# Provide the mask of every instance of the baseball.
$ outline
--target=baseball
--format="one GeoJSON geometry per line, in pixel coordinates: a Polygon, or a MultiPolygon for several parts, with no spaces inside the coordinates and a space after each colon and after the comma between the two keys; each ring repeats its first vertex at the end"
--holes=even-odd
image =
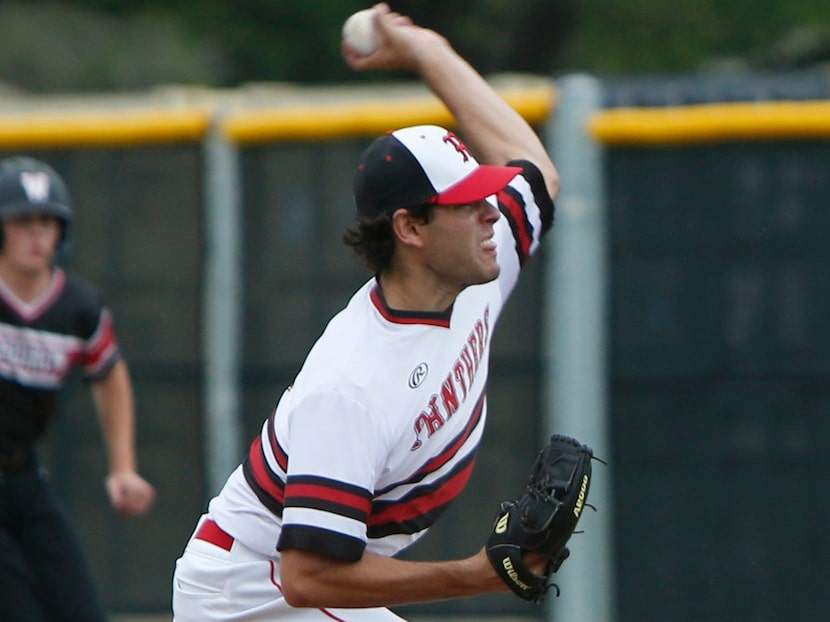
{"type": "Polygon", "coordinates": [[[375,13],[374,9],[365,9],[352,14],[344,23],[342,31],[342,35],[343,39],[354,51],[363,56],[368,56],[377,50],[380,45],[380,37],[374,23],[375,13]]]}

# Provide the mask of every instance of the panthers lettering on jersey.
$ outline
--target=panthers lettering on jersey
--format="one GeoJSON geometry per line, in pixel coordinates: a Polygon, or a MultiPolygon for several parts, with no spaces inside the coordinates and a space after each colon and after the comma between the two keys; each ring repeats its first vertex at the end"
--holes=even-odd
{"type": "Polygon", "coordinates": [[[497,281],[464,289],[450,309],[440,313],[405,313],[387,306],[380,284],[373,278],[355,293],[345,308],[333,318],[308,355],[304,365],[251,446],[246,461],[231,475],[221,493],[210,502],[210,514],[223,528],[248,547],[268,555],[290,548],[311,550],[348,560],[358,560],[364,551],[391,556],[420,538],[463,490],[472,473],[487,414],[486,387],[493,328],[526,260],[534,253],[553,220],[553,207],[540,172],[529,162],[513,162],[524,169],[497,198],[502,217],[494,225],[501,271],[497,281]]]}

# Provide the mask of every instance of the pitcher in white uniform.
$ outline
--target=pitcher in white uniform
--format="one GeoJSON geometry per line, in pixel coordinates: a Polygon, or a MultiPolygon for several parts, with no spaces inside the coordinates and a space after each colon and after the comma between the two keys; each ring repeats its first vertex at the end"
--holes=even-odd
{"type": "Polygon", "coordinates": [[[389,607],[507,590],[482,550],[465,559],[422,562],[399,560],[395,555],[423,535],[464,488],[472,472],[487,414],[485,395],[493,330],[523,267],[553,223],[554,201],[559,185],[557,172],[537,134],[441,36],[378,4],[375,18],[382,40],[380,50],[362,58],[344,45],[344,58],[354,70],[394,69],[414,71],[448,107],[457,121],[459,135],[438,126],[407,127],[380,137],[363,153],[355,171],[353,189],[357,218],[343,238],[374,274],[330,322],[236,470],[202,516],[177,565],[173,581],[173,609],[176,622],[343,620],[348,621],[401,620],[389,607]]]}

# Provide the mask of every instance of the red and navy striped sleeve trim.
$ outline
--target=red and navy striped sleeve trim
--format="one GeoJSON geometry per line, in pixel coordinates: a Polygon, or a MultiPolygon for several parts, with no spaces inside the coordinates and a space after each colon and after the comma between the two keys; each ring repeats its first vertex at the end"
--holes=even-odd
{"type": "MultiPolygon", "coordinates": [[[[262,435],[256,437],[250,446],[248,454],[243,464],[243,474],[247,482],[261,502],[273,513],[278,516],[282,516],[284,496],[284,480],[269,467],[265,455],[265,449],[262,444],[262,435]]],[[[268,419],[266,426],[266,434],[270,450],[283,474],[287,472],[288,462],[287,454],[277,439],[274,424],[274,412],[268,419]]]]}
{"type": "Polygon", "coordinates": [[[362,522],[366,522],[371,505],[371,493],[365,489],[336,480],[312,475],[297,475],[288,477],[285,489],[284,508],[299,507],[313,509],[350,518],[362,522]]]}
{"type": "MultiPolygon", "coordinates": [[[[302,475],[289,477],[285,490],[285,507],[300,507],[343,516],[365,524],[369,512],[371,501],[371,494],[362,488],[319,476],[302,475]]],[[[361,557],[365,548],[365,543],[360,539],[317,526],[297,524],[284,524],[277,546],[278,550],[293,549],[313,550],[349,561],[355,561],[361,557]]]]}
{"type": "MultiPolygon", "coordinates": [[[[524,197],[514,188],[509,186],[497,195],[500,210],[508,223],[514,237],[516,250],[521,267],[525,264],[530,255],[535,232],[534,227],[527,215],[524,197]]],[[[510,165],[523,167],[522,175],[530,185],[537,208],[538,207],[541,226],[540,237],[549,231],[553,224],[555,206],[548,193],[544,179],[538,168],[529,161],[518,160],[510,162],[510,165]]]]}
{"type": "Polygon", "coordinates": [[[269,469],[263,451],[261,440],[261,436],[257,436],[251,445],[248,455],[243,465],[243,474],[246,481],[257,497],[269,511],[278,516],[282,516],[284,497],[285,482],[269,469]]]}
{"type": "Polygon", "coordinates": [[[271,451],[280,469],[285,473],[288,469],[288,458],[287,454],[277,439],[274,420],[276,415],[272,413],[268,420],[267,427],[267,435],[271,451]]]}
{"type": "Polygon", "coordinates": [[[365,549],[365,543],[361,540],[344,534],[321,528],[304,525],[292,525],[283,526],[277,546],[278,551],[294,549],[315,551],[346,561],[356,561],[361,558],[365,549]]]}

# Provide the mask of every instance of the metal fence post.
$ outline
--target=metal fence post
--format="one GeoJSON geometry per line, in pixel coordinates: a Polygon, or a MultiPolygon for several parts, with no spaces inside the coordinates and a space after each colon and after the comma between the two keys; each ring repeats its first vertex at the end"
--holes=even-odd
{"type": "MultiPolygon", "coordinates": [[[[553,237],[546,250],[545,292],[546,332],[543,353],[548,382],[544,382],[547,431],[571,435],[594,448],[596,455],[608,460],[611,449],[608,434],[606,351],[607,343],[606,292],[607,253],[601,148],[588,133],[588,121],[601,106],[601,86],[598,80],[586,75],[569,75],[557,82],[560,96],[549,130],[548,141],[562,180],[562,189],[558,198],[553,237]]],[[[615,612],[614,591],[614,570],[611,537],[612,508],[611,504],[610,469],[595,463],[589,501],[599,512],[586,512],[579,524],[585,535],[575,535],[568,544],[573,554],[554,578],[561,589],[561,596],[548,598],[549,619],[613,622],[615,612]]]]}
{"type": "Polygon", "coordinates": [[[238,149],[224,134],[220,114],[216,114],[205,140],[205,177],[204,181],[205,231],[203,350],[205,375],[203,385],[205,413],[204,431],[207,493],[212,496],[220,490],[227,477],[241,460],[241,432],[239,370],[241,353],[242,261],[242,240],[240,172],[238,149]]]}

